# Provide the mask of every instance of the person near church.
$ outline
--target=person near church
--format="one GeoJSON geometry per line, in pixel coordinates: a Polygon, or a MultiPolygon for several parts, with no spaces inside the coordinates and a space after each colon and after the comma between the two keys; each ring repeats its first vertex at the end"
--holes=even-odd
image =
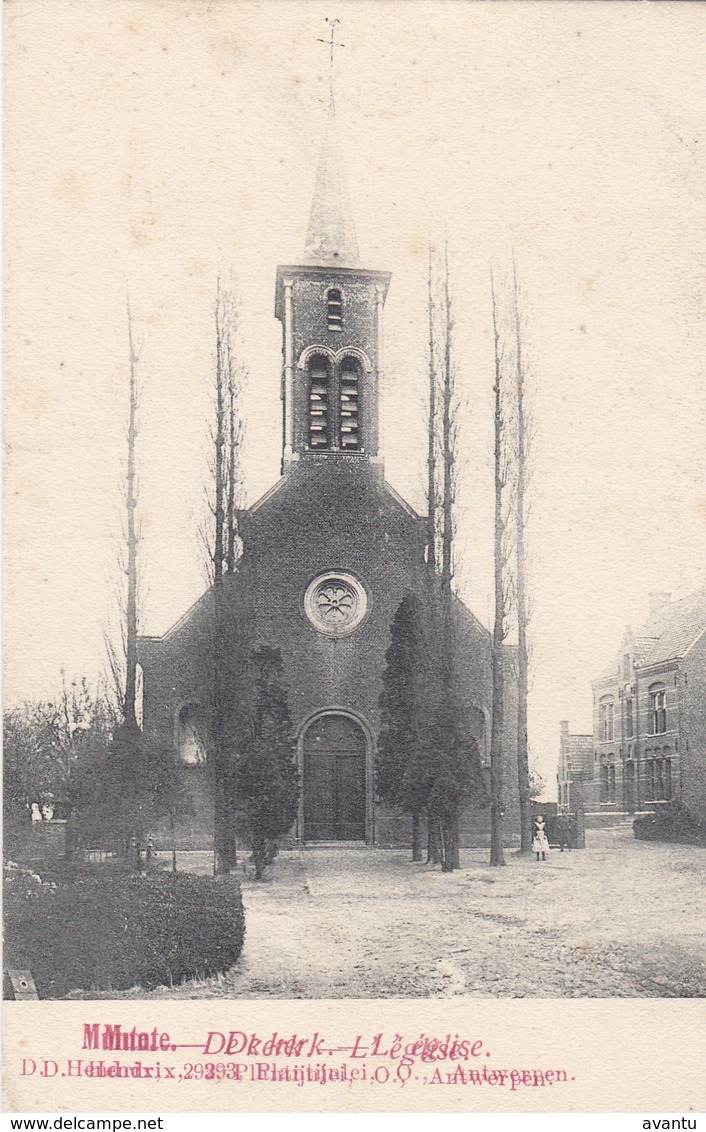
{"type": "Polygon", "coordinates": [[[559,814],[555,825],[556,835],[560,851],[564,852],[565,847],[570,850],[571,848],[571,823],[569,814],[559,814]]]}
{"type": "Polygon", "coordinates": [[[540,814],[534,821],[534,835],[532,844],[532,848],[536,855],[536,860],[540,862],[540,854],[542,861],[546,861],[547,857],[546,855],[549,850],[549,845],[546,833],[545,820],[540,814]]]}

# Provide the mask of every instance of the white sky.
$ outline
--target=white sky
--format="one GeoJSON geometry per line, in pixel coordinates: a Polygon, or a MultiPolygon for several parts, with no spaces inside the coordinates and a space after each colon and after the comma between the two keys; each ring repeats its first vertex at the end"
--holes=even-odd
{"type": "Polygon", "coordinates": [[[399,492],[421,508],[425,381],[424,276],[428,231],[448,227],[457,307],[459,378],[465,397],[461,588],[471,607],[488,624],[491,610],[491,424],[492,344],[488,276],[491,257],[501,269],[514,245],[526,297],[527,345],[533,373],[536,424],[532,572],[534,601],[531,745],[545,776],[554,779],[561,717],[577,731],[590,729],[591,678],[612,659],[625,623],[644,620],[650,589],[685,594],[706,583],[705,336],[706,9],[700,4],[389,2],[238,2],[14,0],[6,6],[7,95],[5,699],[50,694],[60,669],[91,676],[99,667],[118,538],[126,369],[125,289],[129,280],[135,329],[144,339],[141,471],[147,632],[160,633],[182,614],[203,588],[196,529],[202,506],[212,336],[211,313],[216,273],[231,266],[240,277],[246,358],[247,484],[251,503],[279,474],[280,327],[272,317],[276,265],[300,259],[326,105],[325,15],[340,16],[343,65],[339,86],[339,121],[362,254],[366,265],[394,271],[387,307],[387,371],[384,400],[387,476],[399,492]]]}

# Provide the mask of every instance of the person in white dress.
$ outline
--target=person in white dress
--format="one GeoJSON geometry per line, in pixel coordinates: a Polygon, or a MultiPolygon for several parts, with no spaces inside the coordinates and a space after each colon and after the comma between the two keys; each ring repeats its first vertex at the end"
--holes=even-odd
{"type": "Polygon", "coordinates": [[[540,861],[541,854],[541,860],[546,861],[546,855],[549,850],[549,844],[546,834],[544,818],[540,815],[534,820],[534,835],[532,844],[532,848],[536,855],[536,860],[540,861]]]}

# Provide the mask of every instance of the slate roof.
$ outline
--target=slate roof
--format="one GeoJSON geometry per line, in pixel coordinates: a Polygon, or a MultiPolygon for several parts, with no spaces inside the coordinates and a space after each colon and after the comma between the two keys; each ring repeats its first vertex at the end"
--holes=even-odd
{"type": "Polygon", "coordinates": [[[325,134],[321,150],[305,246],[305,261],[326,265],[356,267],[359,263],[359,252],[349,195],[338,142],[334,102],[330,101],[325,134]]]}
{"type": "Polygon", "coordinates": [[[653,638],[652,645],[639,662],[641,666],[648,666],[683,657],[699,637],[706,629],[706,588],[676,602],[671,602],[660,608],[641,629],[639,636],[643,638],[653,638]]]}
{"type": "MultiPolygon", "coordinates": [[[[682,658],[706,629],[706,588],[682,599],[666,603],[650,616],[634,635],[634,659],[636,668],[646,667],[682,658]]],[[[592,682],[596,685],[619,678],[619,667],[615,661],[592,682]]]]}
{"type": "Polygon", "coordinates": [[[644,664],[648,656],[659,640],[659,636],[643,636],[641,635],[634,638],[634,659],[636,666],[640,666],[644,664]]]}

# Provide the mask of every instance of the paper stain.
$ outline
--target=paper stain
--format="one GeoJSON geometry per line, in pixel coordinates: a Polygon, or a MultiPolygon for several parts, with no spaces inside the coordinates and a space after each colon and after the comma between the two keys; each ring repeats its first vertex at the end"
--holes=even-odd
{"type": "Polygon", "coordinates": [[[233,69],[242,55],[242,49],[238,40],[233,33],[224,33],[212,42],[211,46],[216,62],[216,66],[222,78],[233,69]]]}
{"type": "Polygon", "coordinates": [[[419,237],[415,237],[408,240],[406,248],[408,255],[415,259],[423,258],[428,259],[429,253],[429,241],[419,237]]]}
{"type": "Polygon", "coordinates": [[[157,215],[152,205],[151,193],[147,194],[148,201],[147,205],[141,210],[139,216],[133,216],[130,220],[130,228],[131,238],[134,246],[139,247],[143,247],[149,245],[152,241],[154,237],[153,229],[157,222],[157,215]]]}
{"type": "Polygon", "coordinates": [[[187,267],[188,275],[193,278],[197,278],[201,279],[206,277],[209,273],[209,269],[208,265],[204,259],[195,255],[189,261],[187,267]]]}
{"type": "Polygon", "coordinates": [[[85,185],[83,179],[78,175],[72,172],[68,172],[60,178],[54,190],[54,194],[57,198],[78,204],[85,202],[86,198],[85,185]]]}

